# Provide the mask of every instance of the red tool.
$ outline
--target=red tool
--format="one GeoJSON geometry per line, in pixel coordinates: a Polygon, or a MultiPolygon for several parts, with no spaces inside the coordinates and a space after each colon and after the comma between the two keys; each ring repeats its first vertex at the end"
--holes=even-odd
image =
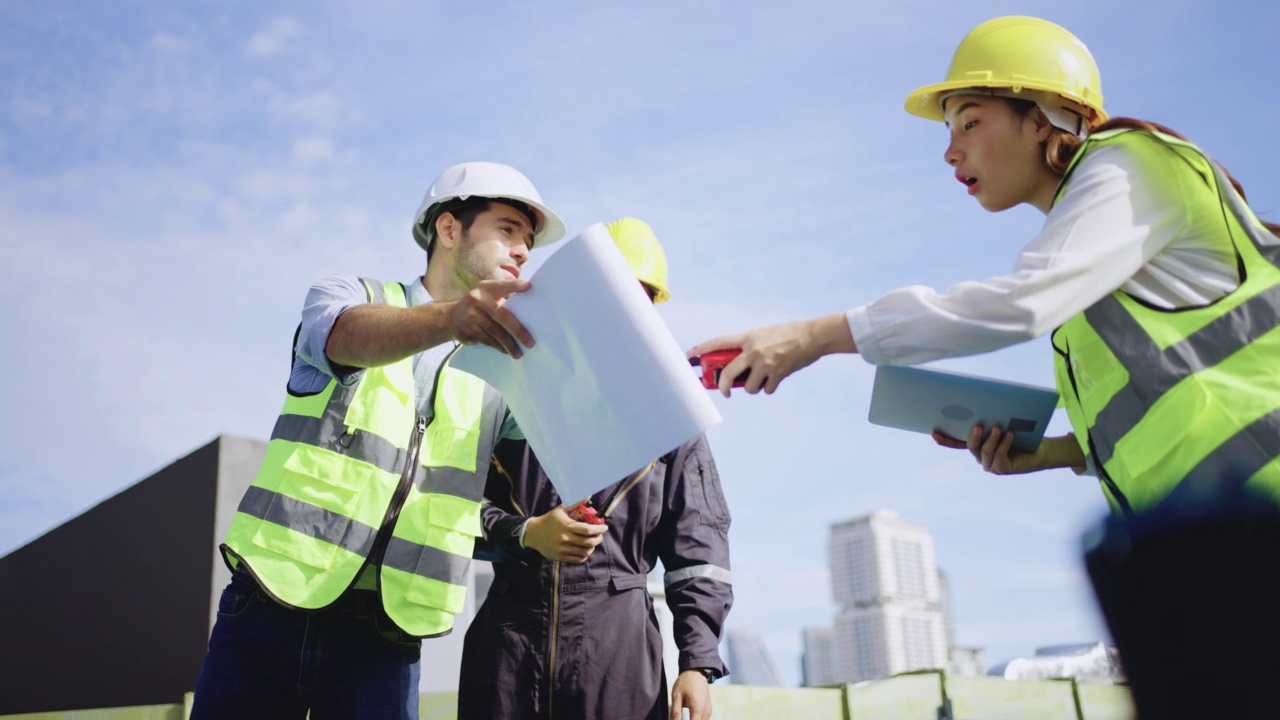
{"type": "Polygon", "coordinates": [[[576,506],[572,511],[570,516],[573,520],[592,525],[605,525],[606,521],[598,515],[597,510],[592,506],[588,500],[576,506]]]}
{"type": "MultiPolygon", "coordinates": [[[[709,352],[690,358],[689,362],[692,367],[700,367],[701,371],[700,379],[703,386],[708,389],[718,389],[721,371],[725,366],[741,353],[741,349],[726,349],[709,352]]],[[[743,387],[750,371],[741,374],[735,378],[731,387],[743,387]]]]}

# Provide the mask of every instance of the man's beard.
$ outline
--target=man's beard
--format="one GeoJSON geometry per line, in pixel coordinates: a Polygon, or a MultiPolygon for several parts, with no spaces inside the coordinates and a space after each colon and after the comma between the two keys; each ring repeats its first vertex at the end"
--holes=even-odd
{"type": "Polygon", "coordinates": [[[494,279],[497,268],[490,264],[478,250],[472,240],[469,230],[462,230],[458,253],[454,271],[456,276],[466,289],[472,289],[482,280],[494,279]]]}

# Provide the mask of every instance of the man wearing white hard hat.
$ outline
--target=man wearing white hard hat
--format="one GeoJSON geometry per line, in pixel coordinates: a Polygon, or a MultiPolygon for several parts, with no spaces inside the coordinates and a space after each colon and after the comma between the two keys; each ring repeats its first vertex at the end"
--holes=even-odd
{"type": "Polygon", "coordinates": [[[431,185],[412,225],[413,237],[427,253],[426,273],[406,285],[335,274],[310,288],[293,342],[293,360],[283,411],[277,421],[263,463],[236,511],[221,550],[233,576],[222,596],[196,692],[191,718],[295,718],[418,717],[421,639],[447,634],[465,602],[472,544],[480,532],[480,503],[493,446],[515,428],[499,393],[479,379],[448,367],[447,358],[459,344],[483,343],[517,358],[535,341],[503,304],[510,295],[530,288],[520,274],[532,248],[562,239],[565,227],[525,175],[508,166],[484,161],[451,166],[431,185]]]}

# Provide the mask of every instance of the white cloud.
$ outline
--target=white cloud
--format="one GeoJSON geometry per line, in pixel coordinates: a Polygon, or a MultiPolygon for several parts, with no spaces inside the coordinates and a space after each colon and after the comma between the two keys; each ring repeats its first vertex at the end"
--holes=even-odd
{"type": "Polygon", "coordinates": [[[303,26],[293,18],[289,16],[273,19],[265,27],[254,34],[245,44],[245,51],[252,58],[271,58],[286,52],[288,46],[292,40],[300,36],[304,30],[303,26]]]}
{"type": "Polygon", "coordinates": [[[175,53],[182,53],[188,50],[190,45],[187,40],[165,32],[161,32],[152,36],[148,44],[149,48],[164,52],[175,53]]]}
{"type": "Polygon", "coordinates": [[[313,135],[295,140],[293,144],[293,156],[295,163],[302,167],[306,168],[321,162],[333,159],[335,153],[330,139],[326,137],[313,135]]]}
{"type": "Polygon", "coordinates": [[[265,109],[272,119],[283,124],[291,124],[303,127],[335,128],[343,121],[346,110],[343,101],[334,91],[326,89],[312,92],[292,93],[277,91],[268,95],[265,109]]]}
{"type": "Polygon", "coordinates": [[[9,114],[11,121],[20,126],[32,126],[50,120],[54,117],[54,110],[50,103],[42,101],[37,98],[20,94],[10,99],[9,114]]]}

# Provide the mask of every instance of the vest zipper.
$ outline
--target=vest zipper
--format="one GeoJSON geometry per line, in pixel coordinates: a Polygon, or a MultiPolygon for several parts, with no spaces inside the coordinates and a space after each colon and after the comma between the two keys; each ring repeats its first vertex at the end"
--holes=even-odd
{"type": "Polygon", "coordinates": [[[548,679],[547,708],[546,717],[551,720],[554,710],[554,689],[556,681],[556,648],[558,636],[559,605],[560,597],[560,574],[561,562],[553,561],[551,612],[551,621],[549,641],[548,664],[548,679]]]}
{"type": "MultiPolygon", "coordinates": [[[[421,442],[429,422],[426,416],[419,412],[416,416],[414,432],[410,439],[407,461],[402,471],[401,477],[375,541],[374,550],[369,557],[369,564],[380,565],[397,519],[408,494],[418,463],[421,442]]],[[[453,354],[457,352],[459,345],[455,346],[436,369],[427,405],[434,409],[435,398],[443,372],[453,354]]]]}
{"type": "MultiPolygon", "coordinates": [[[[1126,518],[1133,517],[1133,511],[1127,498],[1107,472],[1099,460],[1092,433],[1088,431],[1087,438],[1090,453],[1094,460],[1094,466],[1100,480],[1120,507],[1123,514],[1126,518]]],[[[1083,408],[1083,404],[1080,398],[1069,351],[1059,350],[1055,344],[1051,342],[1055,351],[1063,357],[1063,361],[1077,406],[1083,408]]]]}
{"type": "Polygon", "coordinates": [[[374,565],[380,565],[394,527],[412,484],[420,453],[421,442],[427,426],[427,418],[423,415],[418,413],[413,434],[410,439],[405,466],[381,527],[375,540],[374,548],[369,557],[369,562],[374,565]]]}

